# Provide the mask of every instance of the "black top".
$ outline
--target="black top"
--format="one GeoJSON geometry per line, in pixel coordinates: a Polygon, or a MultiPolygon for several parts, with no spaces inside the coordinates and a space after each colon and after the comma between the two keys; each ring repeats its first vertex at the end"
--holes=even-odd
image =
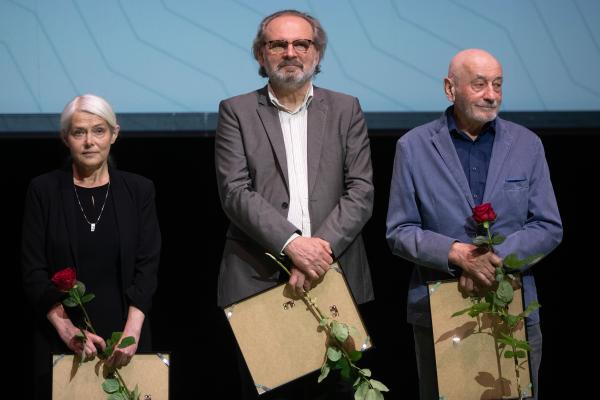
{"type": "Polygon", "coordinates": [[[98,336],[108,339],[114,331],[122,331],[127,316],[122,301],[120,271],[120,246],[119,233],[109,183],[100,187],[88,188],[76,186],[74,193],[75,201],[76,227],[78,238],[77,246],[78,262],[77,269],[78,279],[86,285],[86,293],[93,293],[96,297],[84,305],[98,336]],[[95,224],[94,231],[91,230],[90,222],[95,224]]]}
{"type": "MultiPolygon", "coordinates": [[[[60,292],[50,280],[54,273],[68,267],[74,267],[83,274],[79,276],[80,280],[89,285],[98,285],[87,278],[89,261],[80,261],[80,253],[86,246],[79,243],[91,235],[89,224],[85,223],[75,197],[72,172],[69,167],[47,173],[33,179],[28,189],[24,208],[22,250],[23,285],[25,293],[35,312],[34,342],[36,389],[43,393],[49,393],[51,373],[51,352],[64,353],[68,350],[46,317],[47,311],[64,298],[64,293],[60,292]]],[[[94,236],[95,245],[109,241],[117,241],[119,246],[110,246],[118,255],[118,277],[114,279],[116,289],[125,314],[131,304],[146,314],[140,338],[138,353],[152,350],[151,343],[149,313],[157,283],[157,272],[160,254],[161,240],[154,199],[155,193],[153,182],[143,177],[109,167],[110,183],[109,201],[94,233],[99,233],[107,221],[117,228],[108,229],[108,235],[98,240],[94,236]]],[[[88,305],[102,306],[102,315],[92,323],[99,324],[110,313],[103,311],[117,300],[106,297],[97,286],[89,290],[97,296],[88,305]]],[[[119,325],[116,329],[121,330],[124,326],[120,318],[109,315],[119,325]]],[[[96,256],[106,257],[105,251],[94,246],[96,256]]]]}

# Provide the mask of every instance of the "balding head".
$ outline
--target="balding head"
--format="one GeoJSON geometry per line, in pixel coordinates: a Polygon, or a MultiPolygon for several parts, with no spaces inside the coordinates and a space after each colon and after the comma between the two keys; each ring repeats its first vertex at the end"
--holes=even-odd
{"type": "Polygon", "coordinates": [[[460,52],[454,56],[449,65],[448,77],[444,79],[444,89],[447,97],[454,105],[454,116],[459,128],[474,137],[479,134],[484,124],[496,118],[502,99],[502,67],[498,60],[485,50],[477,49],[468,49],[460,52]]]}
{"type": "Polygon", "coordinates": [[[490,69],[499,70],[501,76],[502,70],[501,65],[496,58],[486,51],[481,49],[466,49],[456,54],[451,61],[448,70],[448,78],[453,79],[457,79],[466,72],[483,69],[490,69]]]}

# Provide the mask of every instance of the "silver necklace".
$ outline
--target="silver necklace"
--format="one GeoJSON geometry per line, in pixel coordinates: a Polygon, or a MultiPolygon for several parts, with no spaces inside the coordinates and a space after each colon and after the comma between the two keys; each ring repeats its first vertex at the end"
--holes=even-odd
{"type": "Polygon", "coordinates": [[[90,222],[84,211],[78,195],[78,193],[75,185],[73,185],[74,190],[78,203],[78,204],[86,222],[90,225],[90,231],[94,233],[96,226],[99,222],[105,206],[107,201],[107,198],[109,193],[110,185],[110,181],[109,181],[104,201],[102,207],[98,216],[95,222],[90,222]]]}

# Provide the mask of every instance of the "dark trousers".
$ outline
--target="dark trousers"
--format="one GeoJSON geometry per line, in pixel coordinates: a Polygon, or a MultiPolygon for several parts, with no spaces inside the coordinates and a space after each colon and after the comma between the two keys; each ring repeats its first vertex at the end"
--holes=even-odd
{"type": "MultiPolygon", "coordinates": [[[[420,400],[439,400],[434,348],[434,342],[432,328],[413,325],[416,357],[419,381],[420,400]]],[[[527,334],[527,338],[532,350],[529,354],[534,396],[533,400],[538,400],[538,375],[542,354],[542,336],[539,323],[526,327],[527,334]]]]}

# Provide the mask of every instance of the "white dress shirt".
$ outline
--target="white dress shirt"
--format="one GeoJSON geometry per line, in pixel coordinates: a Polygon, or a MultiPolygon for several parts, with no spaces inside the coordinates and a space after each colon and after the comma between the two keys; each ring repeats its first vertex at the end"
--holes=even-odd
{"type": "MultiPolygon", "coordinates": [[[[279,102],[269,86],[269,99],[277,108],[285,145],[290,198],[287,219],[298,228],[305,237],[311,237],[311,228],[309,212],[307,162],[307,110],[313,95],[313,87],[311,84],[302,104],[295,110],[288,110],[279,102]]],[[[300,235],[294,233],[285,243],[284,248],[294,239],[300,235]]]]}

